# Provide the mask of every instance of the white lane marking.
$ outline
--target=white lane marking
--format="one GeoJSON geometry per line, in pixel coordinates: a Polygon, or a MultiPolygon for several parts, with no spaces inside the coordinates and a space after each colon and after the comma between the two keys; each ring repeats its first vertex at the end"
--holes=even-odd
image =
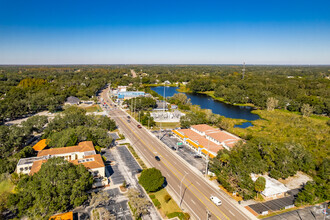
{"type": "Polygon", "coordinates": [[[185,174],[188,174],[188,172],[184,171],[185,174]]]}
{"type": "Polygon", "coordinates": [[[147,151],[144,147],[144,151],[147,152],[147,151]]]}
{"type": "Polygon", "coordinates": [[[202,185],[200,183],[196,181],[195,183],[199,185],[200,186],[202,185]]]}
{"type": "Polygon", "coordinates": [[[166,157],[167,156],[169,155],[165,153],[166,157]]]}
{"type": "Polygon", "coordinates": [[[192,200],[190,201],[196,205],[196,203],[192,200]]]}
{"type": "Polygon", "coordinates": [[[228,211],[234,216],[235,216],[229,209],[228,211]]]}
{"type": "Polygon", "coordinates": [[[174,164],[176,164],[176,165],[178,164],[174,161],[173,160],[174,164]]]}

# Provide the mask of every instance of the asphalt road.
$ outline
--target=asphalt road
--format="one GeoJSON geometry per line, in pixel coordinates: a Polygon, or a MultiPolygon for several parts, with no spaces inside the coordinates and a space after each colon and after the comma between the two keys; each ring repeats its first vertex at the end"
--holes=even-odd
{"type": "MultiPolygon", "coordinates": [[[[250,219],[245,213],[240,210],[242,207],[235,206],[221,191],[216,189],[207,182],[204,178],[197,174],[192,170],[156,138],[152,135],[144,128],[137,128],[138,123],[133,118],[129,124],[127,121],[127,114],[118,108],[110,109],[110,117],[114,119],[119,127],[126,137],[133,143],[133,147],[139,151],[148,164],[160,170],[166,179],[169,188],[179,198],[181,198],[181,203],[182,207],[185,207],[185,211],[190,213],[192,219],[207,219],[207,211],[210,215],[209,219],[240,219],[238,220],[250,219]],[[209,199],[211,195],[216,196],[222,200],[222,206],[217,206],[209,199]],[[160,157],[160,162],[155,159],[156,155],[160,157]]],[[[108,88],[102,91],[101,96],[108,105],[113,102],[107,97],[108,88]]]]}

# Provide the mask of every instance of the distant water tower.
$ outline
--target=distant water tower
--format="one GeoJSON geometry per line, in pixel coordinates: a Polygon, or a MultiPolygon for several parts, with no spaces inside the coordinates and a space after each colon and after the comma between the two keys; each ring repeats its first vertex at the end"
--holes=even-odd
{"type": "Polygon", "coordinates": [[[242,76],[242,79],[244,79],[245,73],[245,62],[243,62],[242,76]]]}

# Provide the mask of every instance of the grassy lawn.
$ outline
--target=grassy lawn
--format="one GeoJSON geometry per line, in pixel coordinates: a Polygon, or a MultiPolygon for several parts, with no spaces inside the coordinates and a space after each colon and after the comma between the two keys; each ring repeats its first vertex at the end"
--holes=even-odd
{"type": "Polygon", "coordinates": [[[167,191],[164,188],[159,191],[151,194],[154,194],[158,200],[161,204],[161,208],[160,210],[164,216],[169,213],[178,212],[182,212],[181,210],[174,200],[172,198],[167,204],[164,199],[165,195],[168,195],[167,191]]]}
{"type": "Polygon", "coordinates": [[[173,129],[179,127],[180,127],[180,122],[165,122],[159,123],[161,122],[156,122],[156,127],[158,127],[154,129],[158,129],[157,128],[159,129],[161,125],[162,130],[163,129],[173,129]]]}
{"type": "Polygon", "coordinates": [[[103,110],[97,105],[94,105],[84,108],[87,112],[100,112],[103,110]]]}
{"type": "Polygon", "coordinates": [[[14,186],[12,182],[8,179],[6,179],[0,182],[0,194],[1,194],[5,192],[11,192],[13,190],[14,186]]]}

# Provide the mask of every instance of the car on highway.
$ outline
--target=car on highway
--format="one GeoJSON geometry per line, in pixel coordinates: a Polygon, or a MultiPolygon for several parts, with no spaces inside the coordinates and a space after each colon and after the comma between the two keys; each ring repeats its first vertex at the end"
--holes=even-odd
{"type": "Polygon", "coordinates": [[[158,161],[160,161],[160,157],[159,156],[155,156],[155,159],[158,161]]]}
{"type": "Polygon", "coordinates": [[[132,121],[128,120],[126,121],[129,123],[132,121]]]}
{"type": "Polygon", "coordinates": [[[219,198],[215,196],[211,196],[210,199],[212,202],[218,206],[219,206],[223,203],[222,202],[219,198]]]}
{"type": "Polygon", "coordinates": [[[142,127],[141,125],[137,125],[137,126],[140,130],[142,127]]]}

